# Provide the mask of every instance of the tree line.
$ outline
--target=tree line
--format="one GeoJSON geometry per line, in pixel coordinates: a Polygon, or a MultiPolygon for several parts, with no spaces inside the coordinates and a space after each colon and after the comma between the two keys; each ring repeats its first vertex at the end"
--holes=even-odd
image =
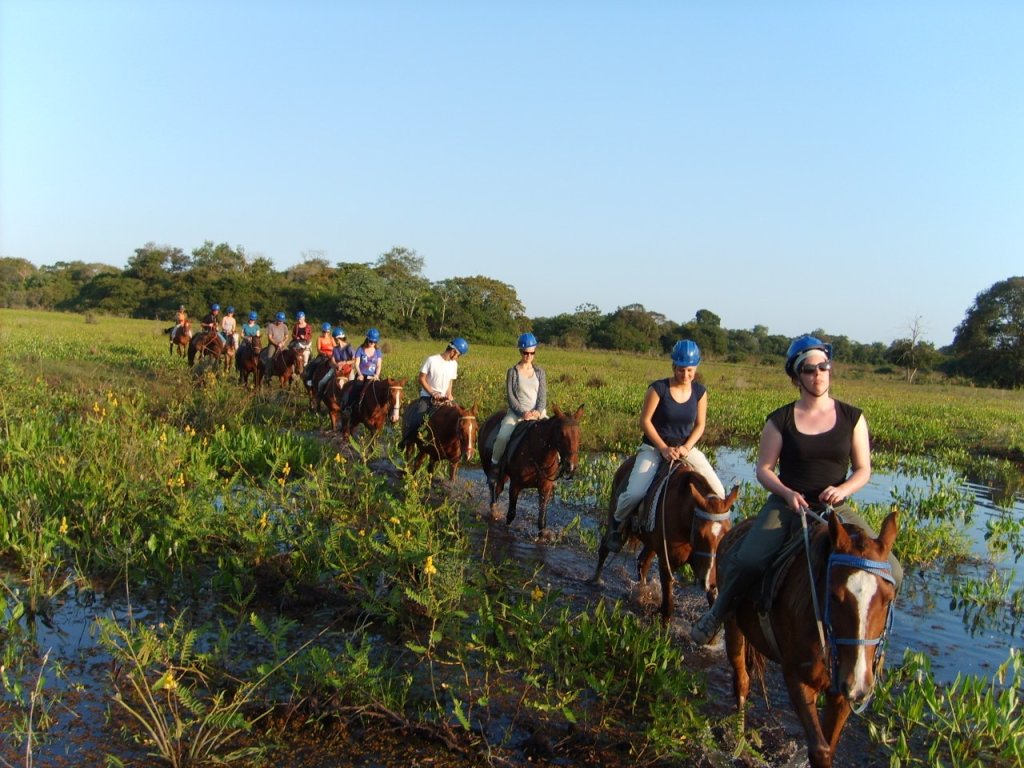
{"type": "MultiPolygon", "coordinates": [[[[169,320],[183,303],[192,314],[202,314],[213,302],[235,306],[240,314],[255,310],[263,319],[283,310],[291,316],[301,309],[311,318],[353,328],[356,335],[372,325],[389,335],[436,339],[458,334],[482,343],[506,344],[524,330],[532,330],[542,343],[572,348],[667,352],[678,338],[695,339],[706,356],[727,360],[774,359],[782,357],[790,340],[760,324],[749,330],[722,328],[720,317],[708,309],[697,309],[692,319],[680,323],[632,303],[605,314],[594,304],[581,304],[572,312],[549,317],[528,318],[513,286],[485,276],[453,277],[431,282],[423,274],[424,260],[414,250],[397,246],[366,263],[342,262],[332,265],[319,252],[307,253],[301,263],[278,272],[269,259],[249,256],[243,247],[209,241],[187,253],[180,248],[149,243],[135,250],[124,268],[76,261],[38,267],[23,259],[0,256],[0,305],[10,308],[31,308],[169,320]]],[[[833,344],[837,358],[858,364],[899,367],[911,382],[919,372],[937,370],[982,384],[1003,387],[1024,387],[1024,277],[1010,277],[980,293],[958,327],[952,345],[941,350],[922,338],[920,317],[908,324],[907,335],[887,345],[880,342],[862,343],[820,328],[808,331],[833,344]]]]}

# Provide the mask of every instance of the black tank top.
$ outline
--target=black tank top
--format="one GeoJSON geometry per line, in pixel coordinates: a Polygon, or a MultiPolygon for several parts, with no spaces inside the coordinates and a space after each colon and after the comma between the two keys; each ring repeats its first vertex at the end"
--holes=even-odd
{"type": "Polygon", "coordinates": [[[827,487],[838,485],[845,481],[850,464],[853,430],[862,413],[861,409],[837,400],[836,405],[836,423],[831,430],[817,435],[802,434],[796,428],[794,414],[795,403],[791,403],[771,413],[767,419],[778,428],[782,436],[782,447],[779,460],[779,479],[788,487],[802,494],[809,504],[817,507],[819,494],[827,487]]]}

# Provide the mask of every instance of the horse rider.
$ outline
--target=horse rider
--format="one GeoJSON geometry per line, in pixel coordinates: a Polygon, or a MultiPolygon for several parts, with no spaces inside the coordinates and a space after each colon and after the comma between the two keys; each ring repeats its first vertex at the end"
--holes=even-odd
{"type": "Polygon", "coordinates": [[[220,329],[225,338],[230,349],[237,349],[238,343],[238,338],[237,325],[235,316],[235,308],[232,306],[228,306],[225,311],[225,315],[221,321],[220,329]]]}
{"type": "Polygon", "coordinates": [[[334,344],[331,354],[331,366],[318,384],[318,390],[322,396],[330,384],[333,374],[338,382],[348,382],[353,377],[355,356],[355,352],[347,340],[345,330],[339,326],[335,326],[332,332],[334,344]]]}
{"type": "Polygon", "coordinates": [[[468,341],[461,337],[453,338],[443,352],[427,357],[419,372],[420,397],[405,409],[402,437],[398,447],[403,448],[411,445],[428,412],[432,409],[451,402],[452,398],[453,383],[458,374],[458,358],[468,353],[469,349],[468,341]]]}
{"type": "Polygon", "coordinates": [[[532,421],[546,417],[546,403],[547,397],[546,374],[543,368],[534,364],[538,339],[531,333],[527,332],[519,336],[517,344],[520,354],[520,362],[508,369],[506,377],[507,411],[501,421],[494,443],[488,475],[491,479],[496,479],[499,465],[513,431],[520,420],[532,421]]]}
{"type": "Polygon", "coordinates": [[[306,322],[306,317],[304,311],[299,311],[296,315],[296,323],[292,330],[292,345],[298,350],[301,360],[301,368],[304,369],[309,360],[312,340],[313,329],[311,325],[306,322]]]}
{"type": "Polygon", "coordinates": [[[618,497],[613,515],[613,525],[606,534],[605,544],[611,552],[620,552],[626,537],[622,524],[643,501],[663,461],[676,462],[684,461],[707,480],[713,494],[724,499],[726,494],[722,483],[706,458],[696,445],[704,433],[708,398],[706,388],[694,379],[702,357],[698,346],[692,339],[678,340],[671,351],[672,377],[654,381],[648,387],[642,406],[640,420],[643,437],[625,488],[618,497]]]}
{"type": "Polygon", "coordinates": [[[210,308],[210,312],[201,319],[201,326],[204,333],[216,332],[220,321],[219,313],[220,311],[220,305],[217,303],[213,303],[210,308]]]}
{"type": "Polygon", "coordinates": [[[321,333],[317,341],[318,356],[325,357],[330,357],[335,346],[334,338],[332,335],[332,327],[330,323],[324,322],[321,327],[321,333]]]}
{"type": "Polygon", "coordinates": [[[191,337],[191,330],[187,325],[188,321],[188,317],[185,305],[180,305],[175,315],[175,325],[172,329],[170,338],[173,340],[182,332],[189,338],[191,337]]]}
{"type": "MultiPolygon", "coordinates": [[[[801,531],[807,511],[839,513],[841,520],[864,528],[873,538],[877,534],[845,502],[868,482],[871,475],[870,442],[867,423],[860,409],[830,397],[833,346],[807,334],[793,340],[787,351],[784,370],[799,393],[798,400],[769,413],[762,431],[755,477],[770,494],[743,541],[720,562],[719,594],[713,606],[691,627],[691,640],[704,645],[713,639],[742,596],[750,594],[787,542],[801,531]]],[[[897,591],[902,581],[902,567],[890,553],[889,562],[897,591]]]]}
{"type": "Polygon", "coordinates": [[[241,330],[243,341],[251,346],[255,351],[259,351],[261,344],[261,328],[258,323],[258,313],[250,310],[246,324],[242,326],[241,330]]]}
{"type": "Polygon", "coordinates": [[[356,364],[355,369],[355,378],[360,381],[367,380],[376,380],[380,378],[382,371],[382,353],[379,346],[381,336],[378,328],[371,328],[367,331],[364,341],[355,351],[356,364]]]}
{"type": "Polygon", "coordinates": [[[275,316],[274,321],[269,325],[267,330],[268,346],[267,355],[268,359],[274,358],[280,349],[288,340],[289,332],[286,322],[286,316],[284,312],[278,312],[275,316]]]}

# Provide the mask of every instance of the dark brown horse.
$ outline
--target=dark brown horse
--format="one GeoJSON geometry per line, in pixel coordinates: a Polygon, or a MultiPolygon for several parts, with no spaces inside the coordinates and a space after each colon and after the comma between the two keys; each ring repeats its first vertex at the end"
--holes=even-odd
{"type": "Polygon", "coordinates": [[[194,364],[196,356],[211,357],[220,360],[224,351],[225,343],[218,332],[214,331],[208,331],[203,333],[193,336],[189,343],[187,356],[189,367],[194,364]]]}
{"type": "MultiPolygon", "coordinates": [[[[637,559],[638,578],[645,583],[652,559],[657,555],[662,593],[661,612],[663,624],[670,621],[674,611],[673,574],[685,564],[690,565],[696,583],[704,588],[709,604],[713,602],[717,594],[715,560],[719,543],[732,526],[730,510],[738,496],[740,486],[734,486],[725,499],[713,495],[707,480],[683,462],[665,474],[664,480],[656,479],[648,493],[639,513],[645,521],[653,518],[653,528],[649,532],[643,524],[636,531],[624,522],[629,538],[638,540],[644,545],[637,559]]],[[[611,526],[618,497],[625,488],[635,460],[635,455],[621,464],[614,476],[609,504],[607,525],[611,526]]],[[[597,569],[591,581],[600,585],[602,568],[610,551],[603,537],[599,547],[597,569]]]]}
{"type": "MultiPolygon", "coordinates": [[[[577,468],[580,433],[579,421],[584,411],[582,404],[573,415],[569,415],[554,407],[554,417],[519,424],[516,429],[526,430],[518,443],[514,434],[508,445],[501,475],[497,480],[488,480],[491,512],[494,516],[497,511],[496,503],[504,487],[505,479],[509,479],[509,500],[506,523],[511,524],[515,517],[519,494],[523,488],[537,488],[539,495],[538,529],[542,538],[551,537],[546,525],[546,512],[557,478],[564,476],[571,477],[577,468]]],[[[480,430],[479,449],[482,467],[490,467],[494,438],[506,411],[499,411],[489,416],[480,430]]]]}
{"type": "Polygon", "coordinates": [[[401,394],[407,379],[394,379],[390,378],[382,380],[350,381],[341,392],[344,403],[338,402],[337,387],[332,387],[334,406],[328,405],[335,428],[340,420],[342,436],[348,438],[360,424],[364,424],[374,435],[383,428],[385,421],[389,421],[393,424],[398,422],[401,404],[401,394]]]}
{"type": "Polygon", "coordinates": [[[169,335],[169,353],[173,353],[176,348],[180,358],[185,355],[192,338],[191,326],[187,319],[183,324],[173,326],[166,331],[169,335]]]}
{"type": "MultiPolygon", "coordinates": [[[[732,666],[737,707],[742,717],[749,689],[748,663],[757,675],[763,668],[764,656],[781,664],[790,700],[804,728],[812,768],[830,768],[843,727],[851,711],[851,705],[868,701],[883,659],[885,637],[890,625],[895,588],[888,558],[898,531],[895,511],[884,520],[877,540],[858,527],[840,523],[834,513],[826,525],[818,525],[808,552],[802,547],[778,580],[766,628],[758,617],[757,595],[745,596],[725,627],[726,652],[732,666]],[[817,712],[817,698],[824,692],[824,729],[817,712]]],[[[720,546],[720,564],[746,535],[752,521],[744,521],[727,535],[720,546]]]]}
{"type": "Polygon", "coordinates": [[[301,373],[302,380],[305,387],[310,398],[310,411],[315,410],[319,412],[320,399],[318,391],[319,383],[327,373],[331,370],[331,358],[325,355],[320,355],[309,362],[301,373]]]}
{"type": "Polygon", "coordinates": [[[248,386],[248,381],[251,374],[254,378],[254,380],[258,379],[259,363],[259,345],[253,342],[249,339],[242,340],[238,349],[235,354],[235,367],[239,374],[239,381],[244,386],[248,386]]]}
{"type": "Polygon", "coordinates": [[[416,454],[412,464],[412,472],[417,471],[425,459],[429,459],[428,469],[432,472],[437,461],[446,460],[450,462],[450,479],[454,482],[461,460],[471,461],[478,430],[477,409],[475,405],[470,409],[466,409],[454,403],[439,406],[429,417],[406,446],[406,456],[407,460],[416,454]]]}
{"type": "Polygon", "coordinates": [[[271,356],[266,349],[260,356],[260,362],[256,377],[257,390],[264,383],[269,385],[272,377],[278,377],[282,390],[286,385],[290,388],[292,378],[296,371],[296,364],[299,356],[295,349],[289,347],[278,351],[276,355],[271,356]]]}

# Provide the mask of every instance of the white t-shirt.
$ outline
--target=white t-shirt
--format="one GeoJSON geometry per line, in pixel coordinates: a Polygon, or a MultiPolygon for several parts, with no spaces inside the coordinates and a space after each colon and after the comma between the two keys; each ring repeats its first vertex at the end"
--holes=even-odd
{"type": "MultiPolygon", "coordinates": [[[[426,374],[426,381],[433,391],[445,395],[451,382],[457,379],[458,364],[456,359],[447,360],[440,354],[435,354],[426,359],[419,373],[426,374]]],[[[428,397],[432,394],[421,388],[420,397],[428,397]]]]}

